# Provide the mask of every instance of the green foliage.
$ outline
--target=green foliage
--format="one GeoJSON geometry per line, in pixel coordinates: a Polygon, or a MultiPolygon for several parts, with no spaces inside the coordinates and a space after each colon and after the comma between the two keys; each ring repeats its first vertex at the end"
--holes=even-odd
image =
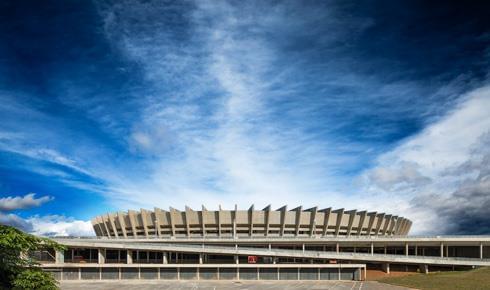
{"type": "Polygon", "coordinates": [[[15,285],[15,289],[57,289],[56,282],[48,273],[44,273],[39,267],[38,262],[31,258],[33,251],[50,249],[63,250],[63,246],[49,239],[39,237],[25,233],[15,228],[4,225],[0,225],[0,289],[12,289],[15,285]]]}
{"type": "Polygon", "coordinates": [[[27,269],[18,274],[12,282],[14,290],[32,289],[47,290],[53,290],[58,289],[57,285],[57,281],[53,278],[51,274],[45,272],[37,268],[35,269],[27,269]]]}

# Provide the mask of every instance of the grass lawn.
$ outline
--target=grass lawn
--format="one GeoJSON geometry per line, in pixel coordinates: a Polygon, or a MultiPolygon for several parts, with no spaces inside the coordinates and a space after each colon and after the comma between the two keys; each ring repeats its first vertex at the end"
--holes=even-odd
{"type": "Polygon", "coordinates": [[[431,290],[436,289],[445,290],[456,289],[481,290],[485,289],[490,290],[490,267],[486,267],[468,271],[443,272],[424,274],[417,274],[400,277],[388,277],[380,279],[379,282],[426,290],[424,289],[431,290]]]}

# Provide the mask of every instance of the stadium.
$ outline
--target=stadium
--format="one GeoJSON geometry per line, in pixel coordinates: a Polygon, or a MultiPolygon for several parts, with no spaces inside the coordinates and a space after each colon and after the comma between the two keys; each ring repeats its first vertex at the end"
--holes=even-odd
{"type": "Polygon", "coordinates": [[[259,211],[252,206],[248,209],[228,209],[208,210],[203,206],[201,210],[194,210],[186,206],[184,211],[173,208],[133,211],[110,213],[92,218],[92,224],[97,237],[58,238],[54,239],[68,248],[64,251],[45,251],[37,254],[43,268],[60,280],[114,280],[137,279],[166,280],[364,280],[376,276],[402,272],[422,272],[464,269],[490,265],[490,236],[409,236],[412,223],[409,219],[392,214],[363,211],[326,208],[322,209],[297,207],[289,210],[286,205],[274,211],[270,205],[259,211]]]}

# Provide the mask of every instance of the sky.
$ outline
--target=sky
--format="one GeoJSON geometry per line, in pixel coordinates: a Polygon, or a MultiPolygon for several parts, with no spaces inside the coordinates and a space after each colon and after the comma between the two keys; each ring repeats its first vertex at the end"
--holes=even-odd
{"type": "Polygon", "coordinates": [[[411,234],[490,234],[490,6],[482,1],[451,3],[456,1],[310,1],[45,1],[1,1],[0,6],[0,222],[40,235],[94,235],[89,219],[111,211],[159,207],[163,209],[205,206],[209,209],[248,207],[315,206],[376,211],[403,216],[413,221],[411,234]]]}

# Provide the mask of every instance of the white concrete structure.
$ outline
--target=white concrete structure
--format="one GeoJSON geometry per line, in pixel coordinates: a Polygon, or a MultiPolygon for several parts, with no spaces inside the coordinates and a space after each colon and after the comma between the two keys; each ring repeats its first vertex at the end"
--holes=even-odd
{"type": "Polygon", "coordinates": [[[226,279],[241,280],[245,279],[264,280],[362,280],[373,271],[395,272],[400,271],[421,271],[425,273],[432,270],[490,266],[490,236],[407,236],[412,223],[406,218],[381,213],[351,210],[351,211],[312,208],[304,210],[300,207],[290,210],[284,207],[274,211],[269,207],[256,211],[253,206],[247,210],[228,210],[208,211],[204,207],[199,212],[186,207],[185,212],[170,208],[169,212],[159,209],[110,213],[91,220],[98,237],[61,238],[55,239],[67,247],[66,251],[39,255],[44,269],[54,273],[58,279],[68,280],[143,279],[226,279]]]}
{"type": "Polygon", "coordinates": [[[363,211],[338,209],[334,211],[330,208],[320,209],[316,207],[303,210],[301,206],[288,211],[286,206],[273,211],[270,206],[260,210],[255,210],[253,205],[247,210],[238,210],[236,206],[234,210],[228,210],[208,211],[203,205],[202,210],[193,210],[186,206],[184,212],[170,207],[168,211],[156,208],[152,211],[145,210],[111,213],[95,217],[92,221],[93,226],[97,236],[115,238],[186,237],[287,237],[346,236],[375,236],[408,235],[412,222],[405,218],[389,214],[363,211]]]}

